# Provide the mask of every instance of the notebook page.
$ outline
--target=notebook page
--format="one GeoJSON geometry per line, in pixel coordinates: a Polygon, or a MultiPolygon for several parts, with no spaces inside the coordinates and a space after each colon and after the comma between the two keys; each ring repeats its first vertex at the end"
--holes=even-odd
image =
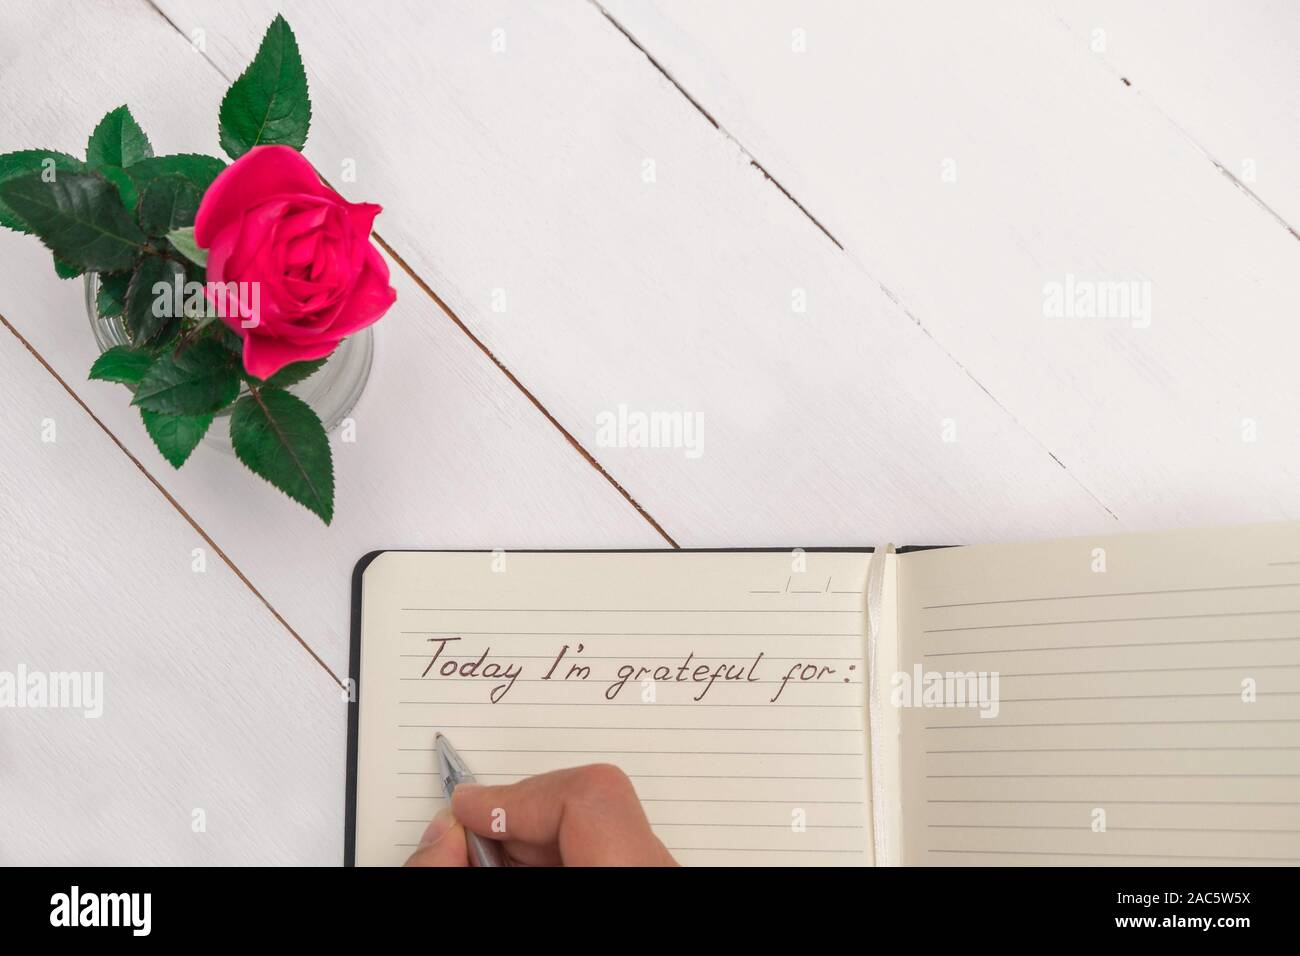
{"type": "Polygon", "coordinates": [[[899,561],[902,685],[913,687],[943,673],[964,673],[968,690],[999,674],[995,708],[913,706],[902,709],[905,860],[914,864],[1283,864],[1300,862],[1300,525],[1287,524],[942,550],[907,555],[899,561]]]}
{"type": "Polygon", "coordinates": [[[617,763],[630,777],[657,833],[681,864],[849,865],[870,862],[863,640],[867,553],[509,553],[387,552],[368,566],[363,578],[356,859],[359,864],[400,864],[412,852],[428,820],[444,804],[435,773],[434,733],[445,732],[483,783],[505,783],[547,770],[598,762],[617,763]]]}

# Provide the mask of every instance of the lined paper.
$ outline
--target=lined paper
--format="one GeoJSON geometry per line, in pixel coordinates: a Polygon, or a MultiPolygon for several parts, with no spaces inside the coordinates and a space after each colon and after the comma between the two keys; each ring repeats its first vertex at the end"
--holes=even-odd
{"type": "Polygon", "coordinates": [[[357,850],[358,864],[401,864],[443,801],[434,771],[433,736],[445,732],[483,783],[506,783],[546,770],[597,762],[617,763],[629,775],[660,838],[682,864],[840,865],[868,863],[871,857],[863,674],[864,586],[869,555],[862,553],[522,553],[387,552],[368,566],[363,579],[357,850]],[[443,673],[448,662],[476,662],[485,650],[496,675],[443,673]],[[701,667],[724,674],[713,682],[691,679],[701,667]],[[623,666],[639,669],[618,687],[623,666]]]}
{"type": "Polygon", "coordinates": [[[975,708],[908,708],[901,711],[904,862],[916,864],[1300,864],[1300,525],[1272,525],[1207,532],[1191,531],[914,553],[899,559],[900,671],[1000,673],[998,717],[983,719],[975,708]]]}

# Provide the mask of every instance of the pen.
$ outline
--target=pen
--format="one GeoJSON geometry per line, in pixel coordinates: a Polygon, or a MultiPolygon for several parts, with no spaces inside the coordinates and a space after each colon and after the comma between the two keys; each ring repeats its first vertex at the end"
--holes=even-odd
{"type": "MultiPolygon", "coordinates": [[[[476,783],[475,777],[447,738],[440,732],[435,737],[438,771],[446,798],[450,800],[456,787],[463,783],[476,783]]],[[[507,865],[505,854],[500,843],[479,836],[466,828],[465,832],[470,862],[477,867],[495,867],[507,865]]]]}

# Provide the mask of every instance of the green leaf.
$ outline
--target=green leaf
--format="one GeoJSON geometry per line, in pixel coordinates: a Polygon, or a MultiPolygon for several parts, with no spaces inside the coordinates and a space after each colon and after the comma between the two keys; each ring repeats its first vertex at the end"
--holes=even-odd
{"type": "Polygon", "coordinates": [[[252,471],[316,514],[328,525],[333,515],[334,484],[331,453],[327,436],[320,420],[308,405],[290,393],[277,388],[265,387],[243,398],[236,404],[231,419],[231,438],[237,457],[252,471]]]}
{"type": "Polygon", "coordinates": [[[64,261],[55,256],[53,260],[56,274],[60,279],[68,279],[75,278],[83,274],[85,270],[80,267],[64,261]]]}
{"type": "Polygon", "coordinates": [[[123,105],[109,112],[100,122],[90,137],[87,146],[87,163],[92,166],[106,166],[125,167],[152,156],[153,152],[147,137],[131,114],[127,106],[123,105]]]}
{"type": "Polygon", "coordinates": [[[286,388],[304,380],[319,370],[328,360],[328,356],[323,358],[292,363],[285,366],[271,376],[265,381],[265,385],[280,388],[286,388]]]}
{"type": "Polygon", "coordinates": [[[223,98],[220,109],[219,131],[222,148],[234,159],[256,146],[267,144],[282,144],[301,150],[306,140],[310,124],[311,112],[306,76],[294,34],[283,17],[277,15],[267,31],[251,64],[231,86],[223,98]]]}
{"type": "Polygon", "coordinates": [[[149,236],[165,236],[173,230],[184,227],[192,227],[201,197],[200,191],[186,179],[178,175],[170,175],[154,179],[146,187],[139,200],[138,220],[141,227],[149,236]]]}
{"type": "Polygon", "coordinates": [[[98,315],[103,318],[109,318],[121,315],[124,309],[126,296],[131,276],[128,271],[100,276],[100,285],[96,299],[96,306],[98,315]]]}
{"type": "Polygon", "coordinates": [[[123,168],[114,166],[100,166],[96,170],[99,174],[110,181],[116,188],[124,208],[131,212],[135,210],[139,197],[139,192],[135,183],[123,168]]]}
{"type": "Polygon", "coordinates": [[[192,183],[202,194],[225,168],[225,163],[217,158],[199,154],[173,154],[141,160],[124,170],[133,180],[138,191],[143,191],[151,181],[160,177],[178,175],[192,183]]]}
{"type": "Polygon", "coordinates": [[[128,346],[114,346],[101,354],[94,362],[89,374],[89,379],[119,383],[132,387],[137,386],[154,360],[147,352],[135,350],[128,346]]]}
{"type": "Polygon", "coordinates": [[[228,326],[223,322],[213,323],[212,337],[225,348],[238,356],[242,356],[243,340],[228,326]]]}
{"type": "Polygon", "coordinates": [[[145,255],[130,279],[124,301],[124,321],[132,342],[138,346],[158,343],[167,337],[165,333],[179,324],[184,302],[183,290],[184,276],[183,268],[179,263],[153,255],[145,255]],[[179,277],[182,288],[182,301],[178,304],[175,299],[175,288],[179,277]]]}
{"type": "Polygon", "coordinates": [[[168,352],[156,358],[140,382],[133,403],[143,408],[169,415],[203,415],[218,412],[235,399],[239,390],[239,380],[232,354],[211,340],[203,339],[179,353],[168,352]]]}
{"type": "Polygon", "coordinates": [[[203,437],[214,419],[214,414],[194,415],[166,415],[142,408],[141,417],[147,432],[164,458],[176,468],[180,468],[203,437]]]}
{"type": "Polygon", "coordinates": [[[166,239],[175,247],[177,251],[191,262],[202,267],[206,267],[208,254],[207,250],[198,247],[194,239],[194,229],[192,225],[184,228],[175,229],[167,233],[166,239]]]}
{"type": "Polygon", "coordinates": [[[57,257],[70,265],[107,272],[119,271],[131,267],[139,246],[145,238],[122,205],[116,188],[101,176],[83,172],[67,172],[58,175],[54,181],[46,182],[39,173],[20,176],[0,182],[0,200],[13,210],[57,257]]]}
{"type": "MultiPolygon", "coordinates": [[[[196,264],[191,261],[183,262],[185,269],[185,280],[188,287],[192,288],[197,284],[200,293],[196,302],[192,302],[190,296],[186,295],[186,315],[192,318],[199,318],[208,317],[208,312],[216,312],[210,305],[203,291],[206,287],[206,271],[204,267],[196,264]]],[[[224,327],[224,323],[219,322],[215,324],[224,327]]]]}
{"type": "MultiPolygon", "coordinates": [[[[84,167],[79,159],[57,151],[40,149],[18,151],[0,155],[0,182],[22,175],[41,173],[47,178],[57,177],[60,172],[79,171],[84,167]]],[[[30,232],[30,228],[0,199],[0,225],[21,232],[30,232]]]]}

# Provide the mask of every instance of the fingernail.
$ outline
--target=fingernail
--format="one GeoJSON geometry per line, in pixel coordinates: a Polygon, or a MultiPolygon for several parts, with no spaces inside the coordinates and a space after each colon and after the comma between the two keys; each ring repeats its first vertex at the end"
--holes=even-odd
{"type": "Polygon", "coordinates": [[[451,828],[455,822],[455,818],[451,809],[447,807],[440,810],[426,828],[419,842],[421,847],[437,843],[451,828]]]}

